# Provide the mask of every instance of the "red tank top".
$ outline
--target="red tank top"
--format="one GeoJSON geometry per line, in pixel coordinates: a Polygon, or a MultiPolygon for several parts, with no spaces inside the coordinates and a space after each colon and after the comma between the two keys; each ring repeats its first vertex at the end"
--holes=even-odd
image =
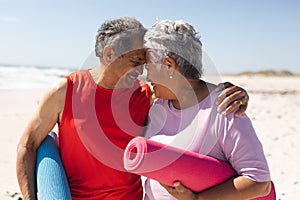
{"type": "Polygon", "coordinates": [[[140,177],[136,175],[125,172],[123,165],[123,152],[128,142],[135,136],[141,135],[150,105],[149,88],[146,84],[141,86],[137,80],[133,88],[125,89],[109,90],[99,87],[93,80],[88,70],[81,70],[73,73],[67,77],[67,88],[65,104],[59,129],[59,142],[61,155],[67,176],[73,200],[78,199],[92,200],[101,199],[117,200],[122,199],[133,200],[142,199],[143,192],[140,177]]]}

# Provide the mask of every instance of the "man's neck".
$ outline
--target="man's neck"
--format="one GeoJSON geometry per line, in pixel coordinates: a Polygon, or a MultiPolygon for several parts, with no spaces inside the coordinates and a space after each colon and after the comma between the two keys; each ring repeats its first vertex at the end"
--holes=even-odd
{"type": "Polygon", "coordinates": [[[117,89],[116,86],[117,82],[114,77],[112,77],[111,73],[108,72],[107,68],[106,68],[100,64],[100,66],[92,69],[93,70],[90,70],[91,75],[95,83],[99,86],[106,89],[112,89],[110,90],[117,89]]]}

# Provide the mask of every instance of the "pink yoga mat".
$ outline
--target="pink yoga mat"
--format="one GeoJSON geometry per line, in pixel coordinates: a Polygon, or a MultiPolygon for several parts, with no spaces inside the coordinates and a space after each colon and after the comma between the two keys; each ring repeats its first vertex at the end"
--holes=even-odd
{"type": "MultiPolygon", "coordinates": [[[[219,184],[227,180],[232,177],[237,176],[237,174],[228,162],[222,161],[209,156],[199,154],[199,153],[192,152],[169,146],[141,137],[136,137],[129,142],[125,150],[124,157],[124,168],[129,172],[144,176],[158,181],[171,186],[175,181],[179,181],[192,190],[196,192],[200,192],[211,187],[219,184]]],[[[276,195],[274,186],[272,182],[272,189],[269,195],[265,196],[266,197],[255,198],[255,200],[276,200],[276,195]]]]}

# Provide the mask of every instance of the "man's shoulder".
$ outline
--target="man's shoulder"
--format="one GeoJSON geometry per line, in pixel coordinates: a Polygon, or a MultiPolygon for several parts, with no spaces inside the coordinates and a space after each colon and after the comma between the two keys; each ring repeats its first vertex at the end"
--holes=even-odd
{"type": "Polygon", "coordinates": [[[75,80],[75,79],[84,75],[88,73],[86,72],[89,72],[89,70],[85,69],[80,70],[74,71],[65,76],[66,79],[69,80],[75,80]]]}
{"type": "Polygon", "coordinates": [[[52,86],[48,88],[49,89],[45,92],[44,97],[48,98],[49,100],[53,100],[57,102],[58,101],[64,101],[66,94],[67,84],[67,80],[66,78],[62,78],[52,86]]]}

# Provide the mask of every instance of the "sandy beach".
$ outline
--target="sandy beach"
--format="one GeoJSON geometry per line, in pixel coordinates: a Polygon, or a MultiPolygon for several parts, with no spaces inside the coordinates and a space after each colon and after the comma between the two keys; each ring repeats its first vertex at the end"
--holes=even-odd
{"type": "MultiPolygon", "coordinates": [[[[292,200],[299,199],[300,195],[300,171],[300,157],[297,155],[300,150],[300,145],[296,144],[300,141],[300,119],[299,115],[300,107],[300,77],[295,77],[291,76],[281,77],[249,76],[223,76],[221,81],[229,81],[238,85],[244,88],[249,92],[250,98],[249,106],[247,112],[251,119],[264,148],[271,172],[272,178],[275,184],[278,200],[292,200]]],[[[16,177],[15,168],[16,151],[17,143],[25,127],[27,122],[33,114],[44,91],[40,90],[0,90],[0,118],[1,122],[0,147],[0,168],[0,177],[1,181],[0,186],[0,200],[18,199],[21,196],[16,177]]]]}

